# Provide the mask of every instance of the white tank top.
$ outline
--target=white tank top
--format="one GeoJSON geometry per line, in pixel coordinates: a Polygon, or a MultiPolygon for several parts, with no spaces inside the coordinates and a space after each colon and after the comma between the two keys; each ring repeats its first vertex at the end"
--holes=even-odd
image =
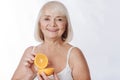
{"type": "MultiPolygon", "coordinates": [[[[67,59],[66,66],[63,70],[58,73],[57,74],[60,80],[73,80],[72,76],[71,69],[68,62],[69,62],[69,59],[71,51],[74,47],[72,47],[68,50],[67,59]]],[[[48,76],[50,80],[54,80],[54,79],[53,75],[49,76],[48,76]]],[[[36,76],[34,80],[38,80],[38,78],[36,76]]]]}

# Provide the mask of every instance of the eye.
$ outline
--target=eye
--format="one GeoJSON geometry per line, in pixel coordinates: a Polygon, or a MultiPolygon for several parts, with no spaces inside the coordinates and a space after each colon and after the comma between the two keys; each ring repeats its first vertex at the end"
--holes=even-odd
{"type": "Polygon", "coordinates": [[[44,18],[45,21],[49,21],[51,19],[48,18],[44,18]]]}
{"type": "Polygon", "coordinates": [[[63,19],[61,18],[57,18],[57,21],[63,21],[63,19]]]}
{"type": "Polygon", "coordinates": [[[58,21],[62,21],[62,19],[58,19],[58,21]]]}

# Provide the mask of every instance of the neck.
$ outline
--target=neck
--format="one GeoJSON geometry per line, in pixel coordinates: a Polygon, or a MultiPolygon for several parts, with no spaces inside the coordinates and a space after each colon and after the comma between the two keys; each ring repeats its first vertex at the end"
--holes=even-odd
{"type": "Polygon", "coordinates": [[[61,40],[63,39],[53,39],[55,40],[51,39],[53,40],[45,40],[43,43],[44,46],[49,47],[57,47],[63,45],[65,43],[61,40]]]}

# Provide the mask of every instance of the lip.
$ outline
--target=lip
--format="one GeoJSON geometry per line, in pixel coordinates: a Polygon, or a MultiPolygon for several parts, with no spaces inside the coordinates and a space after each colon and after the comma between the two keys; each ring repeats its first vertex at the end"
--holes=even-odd
{"type": "Polygon", "coordinates": [[[52,32],[56,32],[60,29],[47,29],[48,31],[52,32]]]}

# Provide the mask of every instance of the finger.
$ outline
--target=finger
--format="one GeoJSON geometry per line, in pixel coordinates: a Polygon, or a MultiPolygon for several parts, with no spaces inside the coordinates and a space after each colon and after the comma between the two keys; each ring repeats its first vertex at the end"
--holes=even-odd
{"type": "Polygon", "coordinates": [[[25,62],[32,63],[33,63],[33,60],[31,58],[27,57],[25,58],[25,62]]]}
{"type": "Polygon", "coordinates": [[[25,66],[29,67],[30,65],[30,63],[26,61],[24,63],[25,66]]]}
{"type": "Polygon", "coordinates": [[[54,78],[55,80],[59,80],[59,79],[56,73],[54,71],[54,78]]]}
{"type": "Polygon", "coordinates": [[[27,54],[25,57],[25,60],[31,63],[35,62],[34,61],[35,56],[31,54],[27,54]]]}
{"type": "Polygon", "coordinates": [[[31,54],[35,56],[37,54],[35,52],[31,52],[31,54]]]}
{"type": "Polygon", "coordinates": [[[34,53],[31,53],[27,55],[27,57],[34,61],[35,56],[34,53]]]}
{"type": "Polygon", "coordinates": [[[34,55],[29,55],[28,57],[33,61],[34,61],[35,57],[34,55]]]}
{"type": "Polygon", "coordinates": [[[24,65],[28,67],[31,67],[33,65],[34,61],[32,60],[31,59],[31,58],[26,57],[24,61],[24,65]]]}
{"type": "Polygon", "coordinates": [[[33,66],[34,69],[37,73],[38,69],[34,64],[33,66]]]}
{"type": "Polygon", "coordinates": [[[46,73],[42,72],[41,75],[42,76],[44,80],[49,80],[49,78],[44,74],[46,73]]]}
{"type": "Polygon", "coordinates": [[[37,76],[39,80],[43,80],[41,76],[37,73],[37,76]]]}

